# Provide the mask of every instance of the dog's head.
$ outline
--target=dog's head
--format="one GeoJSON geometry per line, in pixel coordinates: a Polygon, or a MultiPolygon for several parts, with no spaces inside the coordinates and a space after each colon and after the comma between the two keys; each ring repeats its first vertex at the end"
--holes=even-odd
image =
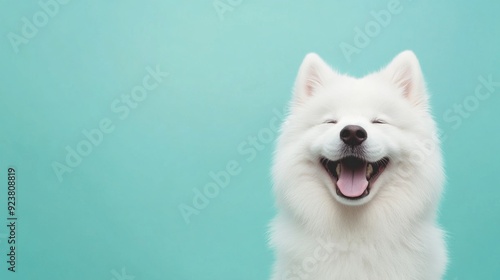
{"type": "Polygon", "coordinates": [[[413,195],[426,196],[435,195],[439,190],[426,192],[428,187],[420,185],[428,183],[425,177],[436,176],[439,185],[442,175],[433,174],[433,168],[441,172],[440,159],[435,126],[428,110],[428,98],[423,78],[417,58],[410,50],[397,55],[389,65],[377,72],[358,79],[337,73],[327,65],[315,54],[307,55],[300,68],[296,83],[289,116],[283,126],[277,149],[274,168],[277,188],[281,195],[281,199],[289,200],[288,204],[298,202],[295,206],[305,208],[303,200],[309,200],[320,205],[336,203],[346,206],[358,206],[367,204],[378,196],[392,197],[391,192],[397,191],[403,193],[398,199],[402,200],[411,199],[413,195]],[[412,186],[407,182],[414,182],[418,187],[412,186]],[[325,199],[325,190],[329,193],[329,197],[325,199]],[[408,188],[421,188],[416,191],[408,188]]]}

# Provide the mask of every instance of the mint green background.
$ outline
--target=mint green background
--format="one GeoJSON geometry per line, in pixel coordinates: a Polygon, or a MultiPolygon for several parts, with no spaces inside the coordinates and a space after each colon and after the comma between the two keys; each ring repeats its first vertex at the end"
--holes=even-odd
{"type": "Polygon", "coordinates": [[[500,279],[500,190],[498,182],[500,127],[500,86],[456,127],[442,115],[472,95],[481,75],[500,82],[500,1],[401,1],[402,11],[348,63],[338,46],[342,42],[353,44],[355,26],[362,28],[372,19],[370,12],[385,9],[389,1],[270,1],[245,1],[219,18],[212,1],[116,1],[112,3],[95,1],[69,1],[32,39],[15,53],[7,37],[8,32],[20,33],[23,17],[31,18],[40,8],[37,1],[1,1],[0,10],[0,179],[0,279],[115,279],[112,272],[123,269],[137,280],[164,279],[268,279],[274,255],[266,246],[266,226],[275,213],[269,173],[273,143],[264,144],[251,161],[237,149],[267,127],[275,109],[281,110],[287,103],[299,64],[306,53],[314,51],[341,71],[359,76],[378,69],[403,49],[413,49],[419,58],[429,86],[433,111],[445,137],[443,145],[448,180],[439,220],[447,231],[451,262],[445,279],[500,279]],[[55,161],[64,162],[66,145],[73,147],[84,138],[81,130],[96,128],[102,118],[110,118],[116,128],[60,183],[50,165],[55,161]],[[201,189],[210,181],[209,172],[223,170],[231,159],[238,162],[242,171],[186,225],[178,209],[180,203],[191,204],[194,188],[201,189]],[[18,178],[18,273],[8,273],[6,263],[6,171],[9,166],[16,166],[18,178]],[[171,75],[122,121],[110,109],[111,102],[140,84],[148,66],[157,66],[171,75]]]}

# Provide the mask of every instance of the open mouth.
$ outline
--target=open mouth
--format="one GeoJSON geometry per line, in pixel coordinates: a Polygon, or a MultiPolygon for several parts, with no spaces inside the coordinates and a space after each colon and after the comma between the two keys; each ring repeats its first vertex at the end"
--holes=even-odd
{"type": "Polygon", "coordinates": [[[326,158],[321,158],[320,162],[324,166],[325,170],[329,173],[336,185],[336,193],[340,196],[352,200],[362,199],[370,194],[370,187],[384,170],[389,163],[389,159],[385,157],[378,161],[374,162],[368,162],[360,158],[352,156],[349,156],[336,161],[332,161],[326,158]]]}

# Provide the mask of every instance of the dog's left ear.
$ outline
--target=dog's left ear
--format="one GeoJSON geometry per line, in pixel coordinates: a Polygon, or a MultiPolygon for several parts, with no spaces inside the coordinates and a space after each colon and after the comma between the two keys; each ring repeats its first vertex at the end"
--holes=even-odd
{"type": "Polygon", "coordinates": [[[428,98],[422,72],[417,58],[412,51],[407,50],[400,53],[381,71],[381,74],[385,76],[397,86],[405,97],[415,106],[422,108],[427,109],[428,105],[428,98]]]}

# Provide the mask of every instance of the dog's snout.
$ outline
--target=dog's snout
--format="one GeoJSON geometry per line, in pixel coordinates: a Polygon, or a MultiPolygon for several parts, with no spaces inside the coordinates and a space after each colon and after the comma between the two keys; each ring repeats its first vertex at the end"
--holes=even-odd
{"type": "Polygon", "coordinates": [[[359,145],[364,141],[367,139],[367,133],[361,126],[355,125],[347,125],[342,129],[340,133],[340,137],[344,143],[350,146],[355,146],[359,145]]]}

